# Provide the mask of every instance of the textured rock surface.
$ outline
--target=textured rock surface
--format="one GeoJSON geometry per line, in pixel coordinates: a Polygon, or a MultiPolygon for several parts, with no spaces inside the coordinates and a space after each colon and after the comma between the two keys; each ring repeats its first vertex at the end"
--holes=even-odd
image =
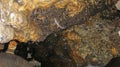
{"type": "MultiPolygon", "coordinates": [[[[57,57],[67,58],[66,62],[70,62],[67,60],[74,60],[73,65],[75,62],[75,66],[79,66],[81,67],[87,63],[89,64],[89,63],[93,65],[103,66],[106,65],[113,56],[119,56],[120,51],[119,49],[120,41],[120,37],[118,36],[118,32],[120,28],[119,26],[116,26],[117,23],[109,21],[110,20],[104,20],[96,18],[91,18],[94,20],[91,20],[85,24],[79,25],[77,25],[57,33],[51,34],[44,42],[46,43],[43,45],[49,49],[54,50],[53,53],[55,50],[55,55],[59,56],[57,57]]],[[[53,63],[57,63],[58,62],[52,59],[50,60],[53,60],[53,63]]],[[[57,58],[56,58],[56,59],[60,60],[57,58]]]]}
{"type": "Polygon", "coordinates": [[[20,57],[12,54],[2,53],[0,55],[0,67],[34,67],[32,65],[27,62],[27,61],[20,57]]]}
{"type": "Polygon", "coordinates": [[[118,10],[120,10],[120,0],[115,4],[115,5],[118,10]]]}
{"type": "Polygon", "coordinates": [[[10,7],[6,7],[2,6],[0,8],[3,9],[0,14],[0,20],[1,18],[0,23],[4,23],[3,24],[0,28],[4,29],[0,31],[2,35],[1,40],[3,41],[0,41],[2,43],[10,41],[12,39],[16,39],[20,41],[21,41],[20,46],[22,46],[22,48],[17,49],[21,51],[16,53],[26,59],[27,55],[27,47],[29,47],[34,50],[33,54],[34,58],[38,61],[42,63],[43,67],[51,65],[57,67],[83,67],[87,65],[88,64],[100,66],[104,66],[113,56],[119,56],[120,52],[120,38],[118,35],[118,31],[120,31],[120,23],[119,21],[120,15],[119,11],[115,8],[115,4],[118,0],[89,0],[59,0],[61,1],[55,0],[35,0],[27,1],[29,0],[24,0],[20,3],[19,0],[15,0],[15,2],[12,1],[14,0],[1,0],[0,2],[0,6],[1,4],[10,7]],[[35,41],[44,41],[41,43],[39,43],[43,45],[36,44],[38,45],[36,46],[33,44],[32,48],[26,41],[30,41],[28,40],[35,41]],[[11,33],[10,38],[8,35],[9,31],[11,33]],[[8,4],[8,2],[14,4],[12,5],[8,4]],[[5,38],[3,38],[3,34],[4,35],[5,38]],[[6,36],[4,33],[7,33],[6,36]],[[92,16],[97,15],[94,17],[92,16]],[[7,21],[4,20],[7,19],[7,21]]]}
{"type": "MultiPolygon", "coordinates": [[[[88,20],[91,16],[95,15],[100,12],[102,12],[109,7],[113,6],[117,0],[105,1],[107,0],[98,0],[100,1],[92,0],[88,1],[88,0],[53,0],[35,0],[31,1],[27,0],[1,0],[0,3],[1,8],[0,17],[0,23],[4,23],[4,24],[9,26],[14,29],[14,32],[11,31],[11,33],[14,33],[14,38],[11,37],[11,39],[5,41],[8,42],[9,40],[16,39],[20,41],[25,42],[29,40],[36,41],[42,41],[50,34],[59,30],[64,29],[73,25],[85,23],[85,21],[89,21],[88,20]],[[6,7],[7,6],[9,7],[6,7]]],[[[6,39],[5,37],[4,39],[6,39]]]]}
{"type": "Polygon", "coordinates": [[[112,58],[120,55],[120,51],[119,47],[120,43],[120,38],[118,32],[120,29],[120,27],[119,22],[115,22],[115,19],[114,22],[110,20],[105,20],[98,18],[99,15],[90,19],[88,23],[87,21],[86,24],[78,25],[73,26],[67,29],[50,34],[44,41],[40,43],[36,43],[36,47],[34,44],[29,45],[23,44],[19,45],[17,49],[18,51],[17,55],[22,54],[19,56],[23,57],[25,57],[21,55],[27,55],[25,51],[26,51],[27,47],[30,47],[31,50],[33,50],[33,55],[32,55],[37,61],[42,62],[43,67],[47,66],[52,65],[56,67],[76,67],[78,66],[81,67],[87,66],[87,63],[89,65],[100,66],[105,66],[110,60],[112,58]],[[19,47],[20,46],[22,47],[19,47]]]}

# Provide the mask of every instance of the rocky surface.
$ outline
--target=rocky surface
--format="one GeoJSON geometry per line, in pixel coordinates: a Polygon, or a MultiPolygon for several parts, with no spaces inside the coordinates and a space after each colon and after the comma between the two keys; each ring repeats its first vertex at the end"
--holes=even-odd
{"type": "Polygon", "coordinates": [[[34,59],[40,62],[41,62],[42,67],[52,66],[53,67],[75,67],[79,66],[80,67],[84,67],[88,65],[89,67],[89,64],[94,66],[98,66],[102,67],[106,65],[112,58],[120,55],[120,37],[118,33],[120,29],[120,25],[119,20],[113,19],[101,19],[99,14],[89,19],[89,21],[84,24],[80,25],[76,25],[63,30],[61,30],[57,32],[51,33],[44,41],[40,42],[30,42],[32,41],[25,43],[24,42],[18,43],[17,49],[16,47],[15,52],[15,54],[20,56],[27,60],[30,60],[27,57],[29,52],[30,53],[32,58],[30,58],[30,59],[34,59]],[[27,50],[29,47],[29,51],[27,50]]]}
{"type": "Polygon", "coordinates": [[[0,56],[0,67],[33,67],[33,65],[27,62],[27,61],[20,57],[16,55],[5,53],[1,53],[0,56]]]}
{"type": "MultiPolygon", "coordinates": [[[[24,13],[28,19],[29,23],[28,25],[24,27],[20,27],[20,29],[14,28],[11,26],[14,30],[14,38],[12,39],[17,39],[16,43],[14,42],[8,44],[15,46],[17,46],[16,48],[12,47],[13,46],[7,48],[10,48],[15,49],[14,53],[29,61],[33,59],[36,60],[41,63],[41,67],[49,67],[47,66],[56,67],[84,67],[93,65],[102,67],[106,65],[110,60],[112,58],[120,55],[120,37],[118,33],[120,30],[120,11],[116,9],[114,3],[118,1],[116,0],[97,0],[99,1],[93,0],[89,0],[91,1],[85,0],[63,0],[59,1],[55,0],[50,0],[47,2],[44,0],[42,4],[47,4],[44,6],[40,5],[41,7],[40,9],[36,4],[41,3],[37,0],[33,1],[34,6],[30,8],[32,2],[27,3],[27,0],[26,0],[24,4],[22,5],[22,2],[19,2],[16,0],[17,4],[20,9],[17,11],[23,11],[23,15],[24,13]],[[31,58],[28,58],[28,54],[30,54],[31,58]],[[64,1],[64,4],[60,3],[64,1]],[[74,11],[73,7],[74,8],[76,9],[74,11]],[[21,3],[22,6],[20,6],[21,3]],[[39,8],[35,8],[36,7],[37,7],[39,8]],[[35,9],[33,10],[34,7],[35,9]]],[[[15,27],[20,26],[19,24],[15,27]]],[[[16,3],[13,4],[16,5],[16,3]]]]}
{"type": "MultiPolygon", "coordinates": [[[[91,20],[85,24],[79,25],[74,26],[62,31],[60,31],[56,33],[54,33],[47,37],[45,41],[44,42],[45,47],[47,47],[49,49],[53,50],[53,51],[57,56],[66,59],[64,58],[68,59],[65,61],[70,62],[70,61],[68,60],[75,61],[70,63],[72,63],[76,65],[74,66],[79,66],[83,65],[87,63],[88,64],[103,66],[107,64],[111,58],[113,58],[115,56],[119,56],[119,47],[120,41],[119,43],[120,37],[118,36],[118,32],[120,28],[120,27],[115,25],[119,25],[115,21],[113,22],[109,20],[104,20],[96,18],[91,18],[94,20],[91,20]]],[[[51,59],[53,62],[54,63],[58,63],[55,60],[51,59]]],[[[60,60],[57,58],[56,58],[56,59],[60,60]]]]}

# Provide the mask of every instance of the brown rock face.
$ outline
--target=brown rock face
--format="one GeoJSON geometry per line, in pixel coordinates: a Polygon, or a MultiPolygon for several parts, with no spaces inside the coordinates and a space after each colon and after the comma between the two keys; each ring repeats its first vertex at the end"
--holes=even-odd
{"type": "Polygon", "coordinates": [[[116,1],[117,0],[109,0],[111,1],[101,0],[97,1],[93,0],[88,1],[86,0],[50,0],[31,0],[33,1],[25,0],[1,0],[0,2],[1,8],[0,6],[1,10],[0,16],[1,14],[0,20],[1,18],[0,23],[4,23],[3,24],[2,26],[7,27],[5,26],[11,27],[13,31],[9,31],[5,30],[8,28],[3,29],[5,34],[3,35],[2,31],[0,29],[1,34],[0,35],[1,35],[0,40],[1,38],[1,43],[4,43],[9,41],[13,39],[16,39],[22,42],[25,42],[30,40],[35,41],[43,41],[47,36],[53,32],[55,32],[59,30],[67,28],[73,25],[85,23],[91,16],[95,15],[100,12],[102,12],[106,9],[109,9],[105,6],[109,7],[113,6],[116,1]],[[6,35],[8,35],[9,32],[11,35],[11,37],[6,35]],[[9,7],[4,7],[7,6],[9,7]],[[11,4],[8,4],[9,3],[11,4]]]}
{"type": "MultiPolygon", "coordinates": [[[[21,42],[26,42],[25,45],[27,44],[27,41],[35,41],[33,42],[39,41],[43,41],[43,45],[39,47],[40,46],[38,46],[33,49],[38,49],[34,52],[39,55],[34,56],[37,58],[43,59],[39,61],[46,64],[43,65],[45,65],[50,62],[51,63],[56,67],[83,67],[89,64],[103,66],[114,56],[119,56],[120,50],[120,38],[118,35],[118,31],[120,31],[120,22],[119,24],[120,15],[119,11],[115,8],[115,2],[117,2],[117,0],[69,0],[22,0],[22,2],[19,2],[19,0],[14,0],[16,1],[10,0],[0,0],[0,9],[2,9],[0,12],[0,43],[3,43],[8,42],[15,39],[20,41],[21,42]]],[[[7,59],[12,58],[11,63],[11,66],[24,61],[21,60],[23,59],[18,59],[22,61],[13,60],[18,58],[16,56],[8,55],[1,54],[0,56],[4,58],[1,59],[1,63],[4,65],[6,64],[5,62],[8,62],[7,59]],[[14,61],[16,61],[16,63],[12,63],[14,61]],[[4,64],[2,61],[5,61],[4,64]]],[[[11,48],[15,48],[13,47],[11,46],[11,48]]],[[[26,48],[25,51],[27,52],[26,48]]],[[[15,45],[14,42],[13,45],[15,45]]],[[[24,65],[24,63],[23,64],[20,65],[24,65]]]]}
{"type": "MultiPolygon", "coordinates": [[[[90,64],[97,66],[102,66],[106,65],[113,56],[119,56],[119,47],[120,41],[119,43],[120,38],[118,34],[120,27],[115,28],[117,27],[113,24],[115,23],[108,20],[104,20],[95,18],[88,23],[81,25],[77,25],[62,31],[57,32],[50,35],[46,38],[44,42],[44,46],[48,49],[50,49],[47,51],[53,51],[54,55],[53,53],[52,57],[49,57],[52,62],[58,65],[57,67],[61,66],[63,64],[58,64],[64,61],[63,65],[65,63],[70,63],[74,65],[70,67],[80,66],[79,67],[87,66],[85,65],[90,64]],[[92,24],[89,23],[92,22],[92,24]],[[61,59],[61,60],[59,59],[60,57],[61,59]]],[[[62,67],[66,67],[68,66],[64,66],[62,67]]],[[[69,64],[65,64],[68,65],[69,67],[69,64]]]]}

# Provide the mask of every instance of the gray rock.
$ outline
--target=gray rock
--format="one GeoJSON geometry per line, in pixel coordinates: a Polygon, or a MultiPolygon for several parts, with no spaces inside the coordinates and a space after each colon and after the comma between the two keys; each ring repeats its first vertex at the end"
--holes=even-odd
{"type": "Polygon", "coordinates": [[[3,53],[1,53],[0,56],[0,67],[33,67],[32,64],[31,64],[22,58],[13,54],[3,53]]]}

